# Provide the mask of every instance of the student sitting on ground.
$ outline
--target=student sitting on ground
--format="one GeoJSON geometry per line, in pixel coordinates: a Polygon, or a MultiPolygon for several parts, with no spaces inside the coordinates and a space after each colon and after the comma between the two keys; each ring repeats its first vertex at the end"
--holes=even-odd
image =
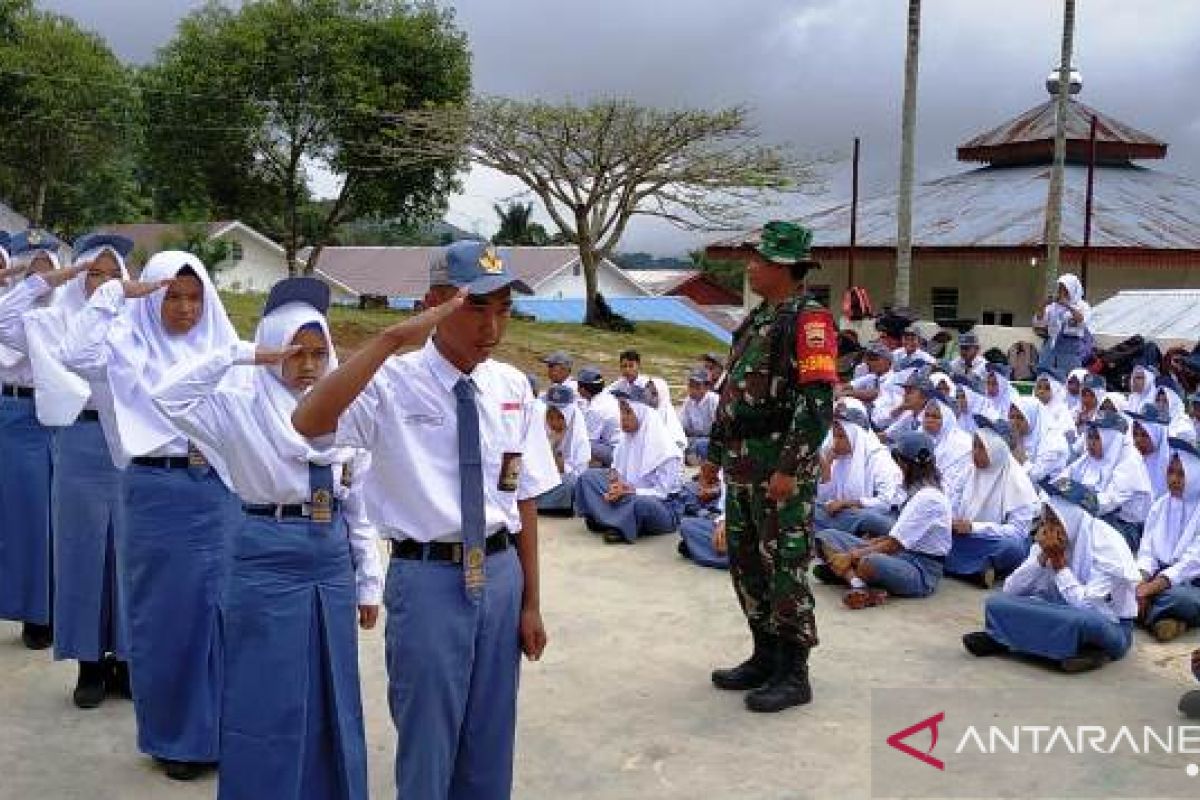
{"type": "Polygon", "coordinates": [[[700,565],[720,569],[728,569],[729,564],[725,525],[725,489],[721,474],[713,465],[705,463],[695,479],[685,486],[682,495],[682,518],[680,524],[681,541],[678,546],[678,553],[700,565]]]}
{"type": "Polygon", "coordinates": [[[620,437],[620,415],[617,400],[608,392],[604,391],[604,382],[602,374],[597,368],[588,366],[579,370],[578,376],[579,404],[583,412],[591,454],[589,465],[593,467],[611,467],[613,451],[620,437]]]}
{"type": "Polygon", "coordinates": [[[1034,396],[1047,410],[1049,424],[1064,431],[1074,431],[1074,416],[1068,404],[1068,392],[1058,371],[1043,367],[1038,369],[1034,390],[1034,396]]]}
{"type": "Polygon", "coordinates": [[[1028,555],[1032,525],[1040,510],[1040,502],[1033,484],[1024,470],[1013,457],[1008,444],[1012,432],[1006,422],[990,422],[979,416],[973,441],[972,462],[961,494],[952,499],[954,518],[952,523],[953,543],[946,560],[946,574],[969,579],[988,589],[992,587],[997,577],[1004,577],[1015,569],[1028,555]]]}
{"type": "Polygon", "coordinates": [[[1108,659],[1119,659],[1131,648],[1137,604],[1134,590],[1139,578],[1136,563],[1120,533],[1096,516],[1098,509],[1096,494],[1075,480],[1065,479],[1039,484],[1048,497],[1043,509],[1042,525],[1027,559],[1006,581],[1002,591],[989,596],[984,605],[985,630],[966,634],[962,639],[967,651],[979,657],[1014,652],[1054,660],[1065,672],[1080,672],[1101,667],[1108,659]]]}
{"type": "Polygon", "coordinates": [[[590,469],[581,476],[576,486],[576,509],[590,530],[603,533],[606,543],[632,543],[641,535],[668,533],[677,530],[679,517],[676,505],[681,485],[683,464],[682,453],[665,429],[660,415],[649,404],[645,391],[636,388],[613,393],[619,402],[623,435],[614,453],[612,470],[590,469]]]}
{"type": "MultiPolygon", "coordinates": [[[[1070,459],[1070,449],[1067,437],[1067,430],[1056,427],[1051,421],[1049,409],[1035,398],[1021,397],[1010,407],[1009,420],[1012,431],[1013,455],[1035,484],[1046,477],[1058,475],[1067,465],[1070,459]]],[[[1068,429],[1074,435],[1074,427],[1068,429]]]]}
{"type": "Polygon", "coordinates": [[[988,405],[982,381],[978,378],[971,374],[955,374],[952,379],[953,383],[952,392],[948,392],[946,396],[954,398],[953,405],[960,428],[966,432],[973,434],[976,426],[975,417],[984,413],[988,405]]]}
{"type": "Polygon", "coordinates": [[[687,396],[679,412],[679,418],[688,442],[685,454],[685,460],[688,465],[694,466],[706,460],[709,438],[719,400],[718,395],[709,388],[709,372],[703,368],[698,368],[689,373],[687,396]]]}
{"type": "Polygon", "coordinates": [[[1085,430],[1086,453],[1070,465],[1062,475],[1082,484],[1097,493],[1100,517],[1125,537],[1132,552],[1137,552],[1143,526],[1152,498],[1150,481],[1141,457],[1134,448],[1127,434],[1127,422],[1122,415],[1106,413],[1096,418],[1085,430]]]}
{"type": "Polygon", "coordinates": [[[902,393],[902,401],[887,416],[881,425],[877,419],[876,424],[880,431],[880,438],[886,442],[894,441],[903,433],[917,429],[920,425],[918,418],[930,396],[934,393],[929,370],[920,366],[913,366],[913,362],[906,362],[903,369],[899,370],[896,375],[897,384],[902,393]]]}
{"type": "Polygon", "coordinates": [[[1076,411],[1075,426],[1081,443],[1088,424],[1093,421],[1100,412],[1100,405],[1106,397],[1107,391],[1105,379],[1101,376],[1089,373],[1080,380],[1079,404],[1076,411]]]}
{"type": "Polygon", "coordinates": [[[850,584],[843,601],[851,610],[883,604],[889,594],[904,597],[925,597],[935,592],[942,575],[945,558],[951,546],[951,510],[949,501],[941,488],[932,439],[924,432],[914,431],[900,436],[893,448],[893,455],[903,474],[903,486],[908,498],[889,534],[870,540],[829,528],[816,533],[817,547],[823,562],[813,572],[823,582],[850,584]]]}
{"type": "Polygon", "coordinates": [[[1084,379],[1090,374],[1088,370],[1082,368],[1078,368],[1071,371],[1066,382],[1066,389],[1067,393],[1066,400],[1067,406],[1073,416],[1077,415],[1080,409],[1082,400],[1081,392],[1084,379]]]}
{"type": "Polygon", "coordinates": [[[1169,421],[1152,402],[1141,406],[1140,412],[1136,409],[1130,409],[1126,416],[1132,421],[1132,441],[1135,449],[1142,457],[1150,482],[1152,498],[1163,498],[1167,493],[1167,467],[1171,454],[1168,438],[1169,421]]]}
{"type": "Polygon", "coordinates": [[[985,379],[985,396],[986,404],[982,412],[983,416],[993,420],[1007,420],[1010,406],[1019,395],[1011,385],[1009,377],[1010,371],[1006,365],[990,363],[986,367],[987,375],[985,379]]]}
{"type": "Polygon", "coordinates": [[[1169,436],[1180,438],[1186,438],[1193,429],[1180,389],[1173,379],[1168,377],[1158,378],[1155,394],[1155,403],[1163,417],[1169,420],[1168,428],[1169,436]]]}
{"type": "Polygon", "coordinates": [[[846,405],[835,411],[829,447],[821,452],[821,482],[818,486],[814,511],[814,526],[815,530],[834,529],[869,538],[886,535],[895,523],[897,511],[904,501],[901,472],[888,451],[870,429],[868,421],[861,410],[846,405]]]}
{"type": "Polygon", "coordinates": [[[1189,628],[1200,625],[1200,450],[1185,440],[1171,438],[1170,443],[1171,453],[1167,470],[1167,493],[1156,500],[1150,509],[1136,562],[1143,578],[1137,587],[1138,618],[1160,642],[1172,641],[1189,628]]]}
{"type": "Polygon", "coordinates": [[[545,410],[545,427],[561,480],[560,485],[537,498],[538,512],[569,515],[573,512],[575,487],[579,476],[588,469],[591,451],[582,411],[578,408],[575,393],[564,384],[551,385],[542,402],[545,410]]]}
{"type": "Polygon", "coordinates": [[[942,488],[951,499],[961,493],[971,461],[972,437],[961,430],[947,398],[935,393],[928,400],[920,417],[921,428],[935,442],[935,455],[942,488]]]}
{"type": "Polygon", "coordinates": [[[862,375],[856,377],[839,392],[841,396],[859,400],[865,405],[868,415],[873,416],[878,412],[884,419],[902,400],[902,391],[894,382],[895,377],[892,368],[892,351],[879,342],[868,345],[863,354],[863,364],[865,369],[862,375]]]}

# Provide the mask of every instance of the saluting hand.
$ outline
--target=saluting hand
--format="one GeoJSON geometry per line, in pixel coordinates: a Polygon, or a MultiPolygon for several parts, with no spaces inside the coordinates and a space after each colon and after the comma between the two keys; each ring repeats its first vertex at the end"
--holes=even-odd
{"type": "Polygon", "coordinates": [[[42,278],[50,288],[56,288],[63,285],[73,279],[87,270],[87,264],[76,264],[66,268],[43,273],[40,274],[42,278]]]}
{"type": "Polygon", "coordinates": [[[548,638],[539,609],[535,608],[522,609],[520,620],[520,628],[521,650],[529,661],[539,661],[548,642],[548,638]]]}
{"type": "Polygon", "coordinates": [[[386,328],[381,334],[393,345],[395,350],[420,346],[424,344],[439,323],[462,307],[468,294],[464,287],[457,295],[442,303],[386,328]]]}
{"type": "Polygon", "coordinates": [[[172,279],[165,279],[160,281],[146,282],[127,280],[122,281],[125,297],[129,299],[143,298],[168,287],[172,283],[172,279]]]}
{"type": "Polygon", "coordinates": [[[280,364],[303,349],[299,346],[294,345],[290,345],[279,350],[268,348],[258,347],[255,352],[255,358],[253,363],[258,366],[267,366],[280,364]]]}

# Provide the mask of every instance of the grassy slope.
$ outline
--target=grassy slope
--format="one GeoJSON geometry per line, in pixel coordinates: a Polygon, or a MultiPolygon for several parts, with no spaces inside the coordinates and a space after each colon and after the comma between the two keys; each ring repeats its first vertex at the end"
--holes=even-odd
{"type": "MultiPolygon", "coordinates": [[[[709,351],[725,352],[726,346],[702,331],[664,323],[638,323],[635,334],[618,334],[594,330],[577,324],[541,323],[513,320],[496,357],[544,379],[545,367],[539,363],[540,357],[553,350],[564,350],[575,357],[576,365],[593,364],[601,368],[610,381],[617,373],[617,354],[624,349],[635,349],[641,353],[645,372],[666,378],[672,386],[682,386],[686,381],[686,371],[696,363],[701,353],[709,351]]],[[[401,313],[384,310],[364,311],[335,307],[331,313],[334,339],[343,354],[353,350],[362,341],[383,327],[403,317],[401,313]]],[[[251,338],[264,298],[260,295],[223,294],[225,304],[235,325],[245,338],[251,338]]]]}

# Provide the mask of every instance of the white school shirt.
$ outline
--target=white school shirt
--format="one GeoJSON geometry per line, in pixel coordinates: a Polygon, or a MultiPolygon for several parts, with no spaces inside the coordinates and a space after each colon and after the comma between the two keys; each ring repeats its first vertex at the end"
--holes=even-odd
{"type": "Polygon", "coordinates": [[[920,348],[910,354],[906,351],[904,347],[893,349],[893,364],[895,365],[909,359],[917,359],[925,364],[934,365],[938,363],[936,358],[924,349],[920,348]]]}
{"type": "Polygon", "coordinates": [[[888,534],[890,538],[897,540],[907,551],[934,556],[945,556],[952,547],[951,510],[949,501],[942,491],[933,487],[923,487],[913,495],[903,507],[896,522],[888,534]]]}
{"type": "MultiPolygon", "coordinates": [[[[335,435],[336,445],[366,450],[372,454],[372,466],[364,485],[367,513],[386,538],[409,538],[418,541],[461,541],[460,477],[455,386],[464,375],[441,355],[431,338],[421,350],[388,359],[341,417],[335,435]]],[[[486,527],[489,535],[505,527],[514,534],[522,530],[517,501],[535,498],[560,485],[560,476],[526,376],[514,367],[490,359],[476,366],[470,376],[475,385],[480,425],[486,527]],[[520,453],[523,462],[516,492],[503,492],[498,486],[504,453],[520,453]]]]}
{"type": "MultiPolygon", "coordinates": [[[[229,369],[254,364],[256,344],[245,342],[171,369],[150,393],[157,408],[192,439],[221,451],[234,492],[243,503],[252,505],[299,504],[309,501],[311,493],[308,462],[289,462],[275,457],[270,430],[264,429],[248,407],[259,400],[251,393],[219,387],[229,369]]],[[[364,452],[349,461],[354,479],[350,488],[342,486],[342,464],[332,464],[334,492],[346,521],[356,575],[357,597],[359,605],[379,605],[382,601],[384,571],[377,543],[378,535],[365,513],[361,486],[371,460],[364,452]]]]}
{"type": "Polygon", "coordinates": [[[620,414],[619,405],[615,397],[607,391],[602,391],[589,400],[580,398],[587,430],[587,434],[590,442],[615,446],[620,437],[620,414]]]}
{"type": "Polygon", "coordinates": [[[953,375],[969,375],[982,379],[986,379],[987,371],[987,361],[980,355],[974,360],[968,369],[962,356],[957,356],[950,362],[950,373],[953,375]]]}
{"type": "Polygon", "coordinates": [[[645,374],[639,374],[636,380],[632,383],[623,377],[619,378],[604,390],[610,393],[618,391],[628,391],[634,387],[645,388],[650,379],[645,374]]]}
{"type": "MultiPolygon", "coordinates": [[[[34,386],[32,366],[27,356],[28,346],[26,339],[23,314],[31,309],[38,298],[46,293],[34,294],[36,285],[25,280],[17,283],[0,295],[0,344],[9,351],[3,357],[12,360],[10,364],[0,363],[0,383],[30,388],[34,386]]],[[[46,286],[44,280],[39,278],[41,285],[46,286]]]]}
{"type": "Polygon", "coordinates": [[[688,396],[680,407],[679,418],[685,433],[689,437],[706,436],[710,435],[719,401],[719,397],[715,392],[709,391],[699,402],[688,396]]]}
{"type": "Polygon", "coordinates": [[[1082,584],[1069,565],[1057,571],[1040,563],[1041,547],[1034,543],[1026,560],[1004,582],[1002,592],[1016,596],[1039,597],[1047,600],[1058,601],[1078,609],[1095,611],[1111,621],[1135,618],[1138,612],[1134,586],[1119,575],[1093,567],[1087,582],[1082,584]]]}

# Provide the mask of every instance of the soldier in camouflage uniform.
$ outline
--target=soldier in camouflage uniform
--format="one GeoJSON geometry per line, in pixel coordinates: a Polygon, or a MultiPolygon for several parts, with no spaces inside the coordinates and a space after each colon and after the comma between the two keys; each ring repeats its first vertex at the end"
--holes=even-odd
{"type": "Polygon", "coordinates": [[[812,515],[819,474],[818,451],[832,423],[838,335],[830,312],[800,291],[806,270],[819,266],[808,258],[812,232],[793,223],[773,222],[766,225],[747,270],[751,288],[764,299],[736,332],[704,470],[723,469],[726,483],[726,533],[734,588],[753,635],[754,651],[748,660],[734,668],[713,671],[712,680],[719,689],[750,690],[745,703],[751,711],[771,712],[812,701],[807,666],[809,652],[817,643],[814,603],[806,575],[813,553],[812,515]]]}

